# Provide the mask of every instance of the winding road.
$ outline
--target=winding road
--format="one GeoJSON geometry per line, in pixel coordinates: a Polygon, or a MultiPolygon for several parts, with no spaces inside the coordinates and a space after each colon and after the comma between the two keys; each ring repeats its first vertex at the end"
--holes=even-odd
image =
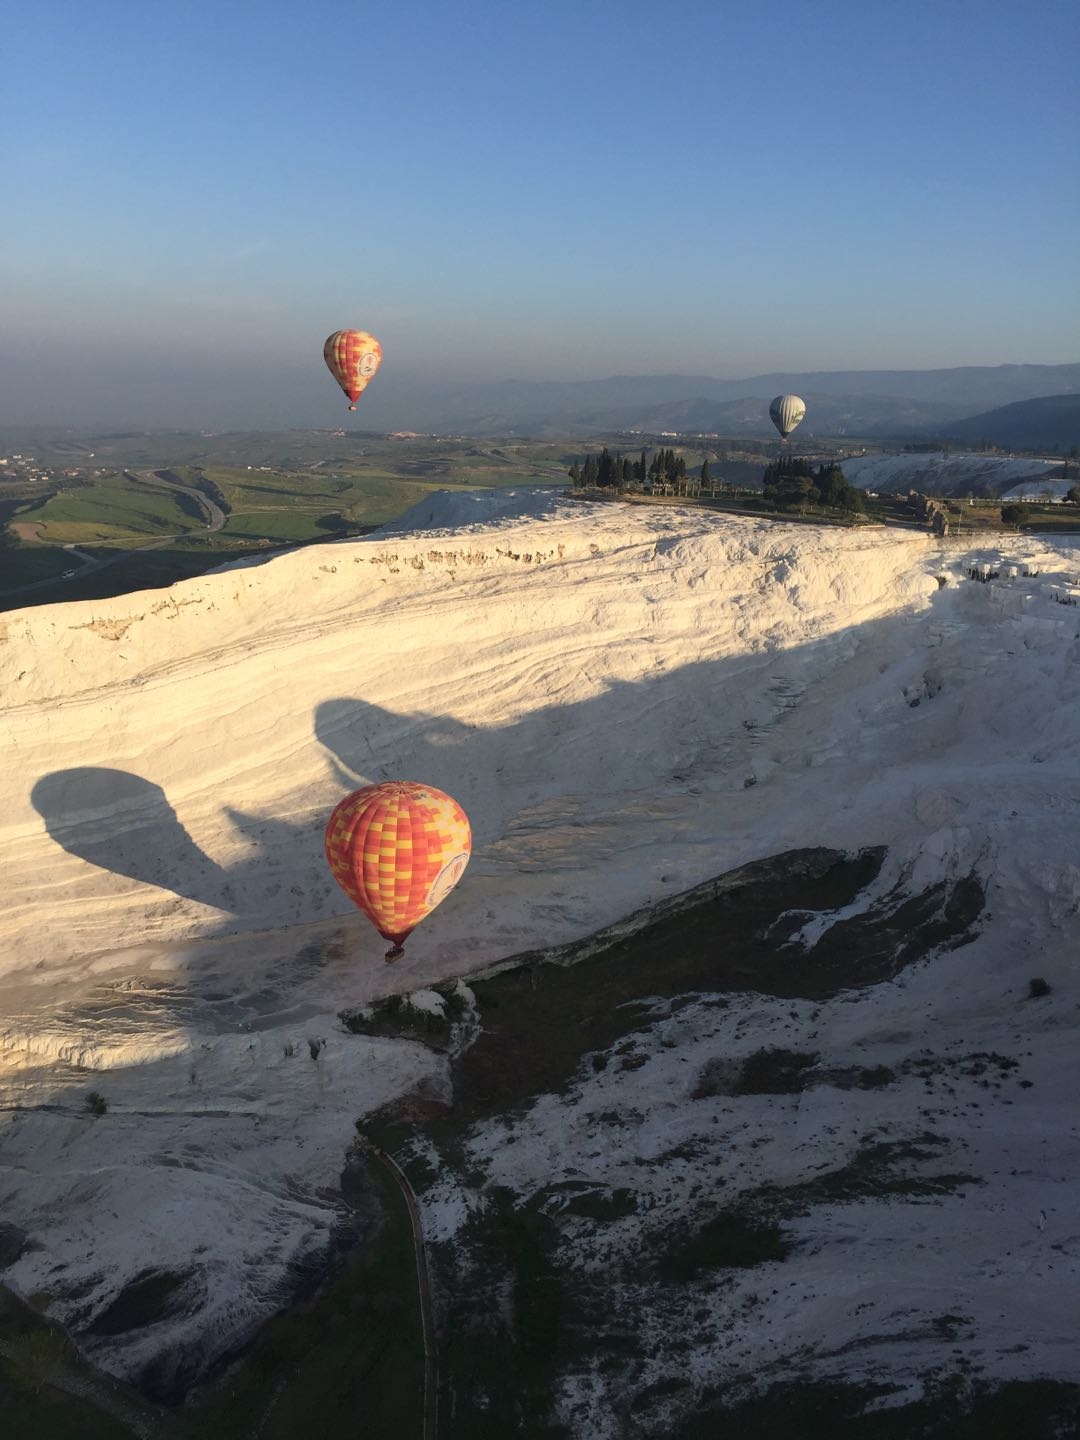
{"type": "Polygon", "coordinates": [[[387,1153],[369,1141],[368,1145],[371,1153],[385,1167],[397,1184],[405,1200],[412,1230],[420,1304],[425,1363],[425,1375],[422,1440],[437,1440],[438,1358],[434,1325],[429,1272],[420,1216],[415,1195],[405,1174],[387,1153]]]}
{"type": "MultiPolygon", "coordinates": [[[[0,590],[0,597],[28,593],[56,586],[72,580],[81,579],[117,563],[133,554],[166,546],[181,538],[180,533],[157,538],[130,549],[118,550],[103,558],[89,555],[74,543],[59,547],[80,562],[78,567],[47,578],[15,587],[0,590]]],[[[124,477],[158,490],[166,487],[186,495],[196,502],[207,518],[205,532],[209,534],[222,530],[227,516],[215,502],[198,490],[172,478],[169,471],[143,472],[124,470],[124,477]]]]}

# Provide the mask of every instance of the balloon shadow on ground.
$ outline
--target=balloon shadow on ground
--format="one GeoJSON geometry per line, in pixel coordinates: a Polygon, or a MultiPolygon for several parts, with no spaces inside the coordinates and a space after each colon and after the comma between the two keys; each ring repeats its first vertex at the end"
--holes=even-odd
{"type": "Polygon", "coordinates": [[[61,848],[96,867],[171,891],[185,898],[225,909],[229,908],[230,875],[205,854],[184,827],[160,786],[128,772],[104,767],[80,767],[50,773],[36,782],[31,793],[32,803],[44,819],[48,833],[61,848]]]}

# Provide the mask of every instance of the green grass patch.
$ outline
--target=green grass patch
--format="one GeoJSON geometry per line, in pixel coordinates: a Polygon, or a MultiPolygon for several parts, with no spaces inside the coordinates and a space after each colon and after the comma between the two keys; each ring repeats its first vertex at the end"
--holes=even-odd
{"type": "MultiPolygon", "coordinates": [[[[11,609],[38,603],[103,599],[140,590],[166,587],[178,581],[199,575],[232,559],[245,558],[256,552],[250,547],[185,547],[171,545],[158,549],[149,549],[122,556],[106,568],[64,581],[35,592],[0,597],[0,609],[11,609]]],[[[86,547],[92,554],[95,547],[86,547]]]]}
{"type": "Polygon", "coordinates": [[[25,517],[42,525],[41,541],[54,544],[132,541],[186,532],[203,524],[193,501],[177,492],[152,486],[123,476],[114,476],[94,483],[58,493],[25,517]]]}
{"type": "Polygon", "coordinates": [[[31,543],[0,551],[0,591],[15,587],[61,576],[68,570],[78,568],[81,562],[69,555],[61,549],[50,546],[31,543]]]}
{"type": "Polygon", "coordinates": [[[1020,528],[1023,533],[1080,533],[1080,511],[1076,507],[1046,506],[1037,508],[1031,519],[1020,528]]]}
{"type": "MultiPolygon", "coordinates": [[[[14,1440],[134,1440],[141,1432],[113,1415],[96,1407],[92,1401],[80,1395],[69,1394],[47,1387],[35,1394],[23,1389],[0,1370],[0,1432],[14,1440]]],[[[155,1428],[146,1432],[157,1436],[176,1435],[178,1440],[181,1433],[174,1429],[155,1428]]]]}
{"type": "Polygon", "coordinates": [[[227,542],[250,542],[265,539],[277,544],[294,544],[308,542],[318,538],[326,539],[326,531],[317,524],[317,517],[309,514],[284,511],[263,511],[252,513],[233,509],[220,533],[227,542]]]}

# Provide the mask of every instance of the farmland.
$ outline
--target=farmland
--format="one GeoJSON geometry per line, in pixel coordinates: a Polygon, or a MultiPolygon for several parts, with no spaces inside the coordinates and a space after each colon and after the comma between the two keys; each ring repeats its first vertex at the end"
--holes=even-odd
{"type": "MultiPolygon", "coordinates": [[[[364,534],[404,514],[435,491],[568,483],[568,467],[603,442],[519,441],[337,431],[290,431],[234,434],[134,433],[84,437],[0,433],[0,442],[21,464],[0,471],[0,610],[65,600],[97,599],[141,589],[163,587],[236,560],[364,534]]],[[[716,485],[700,502],[725,511],[776,516],[776,508],[760,490],[762,469],[777,447],[719,441],[702,450],[701,441],[679,447],[690,473],[707,457],[716,485]]],[[[951,534],[999,533],[1003,528],[1000,500],[945,501],[951,534]]],[[[901,496],[868,497],[864,521],[923,526],[926,519],[901,496]]],[[[1022,529],[1075,530],[1080,524],[1075,505],[1032,503],[1022,529]]],[[[809,523],[853,523],[829,508],[807,503],[776,518],[809,523]]],[[[636,455],[644,437],[611,437],[612,447],[636,455]]],[[[686,496],[635,496],[639,502],[687,504],[686,496]]]]}
{"type": "Polygon", "coordinates": [[[33,474],[10,472],[0,483],[0,523],[8,526],[0,561],[0,608],[105,596],[167,585],[248,556],[365,533],[396,518],[436,490],[566,482],[567,451],[557,444],[500,444],[416,436],[389,437],[350,432],[297,431],[280,434],[194,435],[127,434],[79,439],[38,435],[4,441],[13,450],[18,443],[33,456],[33,474]]]}

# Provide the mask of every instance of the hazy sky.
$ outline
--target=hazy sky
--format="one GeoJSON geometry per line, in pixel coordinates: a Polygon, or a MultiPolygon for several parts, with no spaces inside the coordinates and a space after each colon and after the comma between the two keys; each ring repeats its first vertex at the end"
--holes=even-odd
{"type": "Polygon", "coordinates": [[[0,82],[0,424],[59,420],[189,426],[336,424],[344,407],[320,355],[326,333],[343,326],[370,328],[384,341],[384,368],[361,403],[378,425],[377,389],[397,398],[444,379],[565,378],[678,371],[738,378],[764,371],[1078,361],[1080,190],[1080,25],[1075,0],[382,0],[181,0],[32,0],[7,11],[0,82]]]}

